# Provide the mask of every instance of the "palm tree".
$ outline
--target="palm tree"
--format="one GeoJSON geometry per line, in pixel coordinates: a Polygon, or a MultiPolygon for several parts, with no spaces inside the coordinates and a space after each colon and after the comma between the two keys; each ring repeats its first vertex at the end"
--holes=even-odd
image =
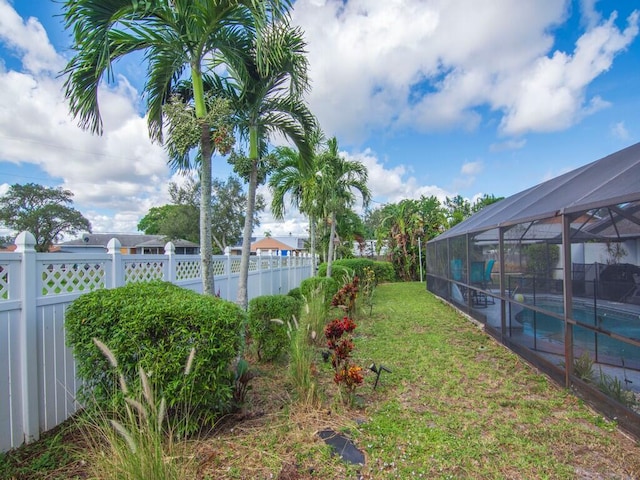
{"type": "Polygon", "coordinates": [[[293,28],[285,20],[277,20],[264,27],[261,38],[256,37],[251,48],[228,64],[229,78],[213,78],[214,90],[230,101],[235,123],[242,137],[248,141],[249,151],[248,162],[242,172],[248,180],[247,209],[244,228],[237,303],[246,308],[248,301],[247,289],[253,212],[257,187],[266,177],[263,161],[266,156],[269,137],[276,132],[289,138],[300,151],[302,161],[308,164],[311,160],[311,150],[307,141],[307,133],[315,127],[316,121],[301,97],[308,88],[307,62],[302,31],[298,28],[293,28]]]}
{"type": "MultiPolygon", "coordinates": [[[[276,148],[275,155],[278,161],[278,166],[269,180],[269,185],[273,196],[271,208],[272,213],[276,219],[284,219],[285,210],[285,197],[289,196],[291,206],[306,214],[309,221],[310,249],[312,264],[312,272],[316,272],[316,227],[319,210],[317,193],[318,187],[318,156],[314,154],[311,162],[304,162],[299,152],[293,148],[286,146],[276,148]]],[[[324,134],[317,128],[309,137],[309,143],[315,152],[322,141],[324,134]]]]}
{"type": "MultiPolygon", "coordinates": [[[[147,99],[147,112],[150,137],[156,141],[162,141],[163,107],[169,100],[172,90],[186,72],[190,74],[194,92],[193,101],[199,132],[196,136],[200,151],[200,180],[202,184],[200,208],[200,233],[203,287],[205,293],[214,294],[213,273],[211,267],[212,244],[210,203],[211,193],[211,158],[215,148],[211,123],[203,86],[203,71],[206,59],[213,58],[227,62],[237,56],[247,44],[247,36],[252,36],[268,18],[280,16],[287,12],[291,4],[290,0],[158,0],[152,2],[135,0],[65,0],[63,7],[66,28],[73,30],[73,49],[76,53],[64,70],[65,80],[65,94],[70,103],[70,109],[82,127],[100,135],[103,130],[98,101],[98,87],[105,73],[108,80],[112,78],[112,64],[132,52],[144,52],[148,67],[144,93],[147,99]]],[[[180,166],[188,157],[188,147],[171,159],[180,166]]]]}
{"type": "Polygon", "coordinates": [[[447,223],[444,210],[438,199],[433,196],[429,197],[421,196],[420,200],[406,199],[396,204],[388,204],[380,209],[381,221],[376,230],[378,245],[386,244],[389,249],[392,262],[398,276],[405,281],[410,281],[417,278],[417,267],[421,261],[418,257],[419,251],[418,242],[427,241],[436,236],[440,231],[441,226],[447,223]]]}
{"type": "Polygon", "coordinates": [[[333,137],[327,141],[327,148],[319,157],[320,175],[320,185],[319,192],[324,208],[325,215],[330,223],[330,230],[327,260],[327,276],[331,276],[332,270],[332,262],[335,248],[336,230],[336,224],[339,213],[355,205],[356,199],[353,189],[359,191],[362,198],[363,207],[367,206],[372,196],[367,185],[368,173],[366,168],[362,162],[343,158],[339,153],[337,139],[333,137]]]}

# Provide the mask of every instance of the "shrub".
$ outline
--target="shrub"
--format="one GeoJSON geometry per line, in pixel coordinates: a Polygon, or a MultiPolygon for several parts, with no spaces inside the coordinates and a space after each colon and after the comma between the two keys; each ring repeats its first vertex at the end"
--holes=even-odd
{"type": "Polygon", "coordinates": [[[248,307],[249,329],[251,337],[254,341],[259,360],[273,361],[280,356],[290,343],[287,333],[286,323],[294,317],[300,317],[301,302],[291,296],[285,295],[269,295],[257,297],[251,300],[248,307]],[[285,323],[273,322],[272,319],[280,319],[285,323]]]}
{"type": "Polygon", "coordinates": [[[288,292],[287,295],[297,299],[301,301],[304,299],[301,291],[299,287],[295,287],[288,292]]]}
{"type": "Polygon", "coordinates": [[[331,306],[341,309],[348,318],[353,318],[356,308],[356,302],[359,290],[359,277],[354,275],[353,280],[349,281],[342,286],[334,296],[331,303],[331,306]]]}
{"type": "MultiPolygon", "coordinates": [[[[391,282],[397,279],[392,263],[381,261],[376,261],[366,258],[353,258],[351,259],[341,259],[337,260],[332,263],[332,275],[340,284],[344,284],[344,273],[346,269],[351,271],[351,277],[355,275],[361,278],[366,277],[365,268],[369,267],[373,269],[376,278],[378,282],[391,282]]],[[[327,264],[324,263],[319,266],[318,273],[319,276],[326,276],[327,264]]]]}
{"type": "Polygon", "coordinates": [[[139,382],[135,382],[140,368],[148,374],[159,390],[158,394],[165,398],[169,415],[189,413],[190,423],[184,427],[192,431],[201,427],[202,422],[212,424],[219,415],[230,408],[234,376],[229,367],[238,351],[240,343],[240,331],[245,313],[233,303],[187,290],[166,282],[144,283],[134,283],[114,289],[90,292],[77,298],[66,312],[66,342],[73,350],[77,363],[77,375],[84,380],[80,398],[84,400],[95,400],[101,408],[119,408],[123,396],[118,387],[118,376],[93,341],[95,337],[108,346],[118,360],[118,373],[131,388],[140,389],[139,382]],[[184,365],[191,356],[191,350],[195,351],[189,373],[185,375],[184,365]]]}
{"type": "Polygon", "coordinates": [[[324,296],[324,303],[328,306],[331,300],[338,290],[338,284],[334,278],[323,276],[317,276],[308,278],[302,281],[300,285],[300,290],[303,296],[308,299],[312,296],[316,296],[321,292],[324,296]]]}
{"type": "Polygon", "coordinates": [[[349,318],[345,316],[341,319],[334,319],[326,326],[324,331],[328,347],[331,352],[331,360],[334,371],[334,382],[339,386],[343,387],[349,396],[352,396],[357,386],[363,383],[364,378],[361,367],[352,363],[351,355],[354,345],[352,337],[352,333],[357,325],[349,318]]]}

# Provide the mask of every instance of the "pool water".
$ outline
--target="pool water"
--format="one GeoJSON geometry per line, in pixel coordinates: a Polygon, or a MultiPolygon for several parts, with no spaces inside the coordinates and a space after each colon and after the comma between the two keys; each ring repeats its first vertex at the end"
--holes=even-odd
{"type": "MultiPolygon", "coordinates": [[[[618,365],[624,364],[633,368],[640,368],[640,348],[578,326],[574,326],[574,346],[580,349],[587,349],[601,361],[618,365]]],[[[640,339],[640,316],[634,314],[598,308],[595,315],[593,306],[576,304],[573,310],[573,318],[578,322],[589,325],[597,325],[602,329],[629,338],[640,339]]],[[[564,325],[563,321],[548,315],[543,314],[525,308],[515,317],[523,326],[523,333],[540,340],[564,342],[564,325]]],[[[563,310],[560,304],[548,303],[550,304],[537,304],[536,306],[552,312],[561,314],[563,310]]]]}

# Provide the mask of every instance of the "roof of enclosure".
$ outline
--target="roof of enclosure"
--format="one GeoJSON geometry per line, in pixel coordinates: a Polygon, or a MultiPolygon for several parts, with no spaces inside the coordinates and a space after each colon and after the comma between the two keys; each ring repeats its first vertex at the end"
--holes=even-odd
{"type": "Polygon", "coordinates": [[[434,240],[438,240],[491,229],[556,217],[562,214],[571,214],[604,207],[623,204],[640,200],[640,143],[631,146],[584,166],[518,193],[484,208],[476,214],[441,234],[434,240]]]}

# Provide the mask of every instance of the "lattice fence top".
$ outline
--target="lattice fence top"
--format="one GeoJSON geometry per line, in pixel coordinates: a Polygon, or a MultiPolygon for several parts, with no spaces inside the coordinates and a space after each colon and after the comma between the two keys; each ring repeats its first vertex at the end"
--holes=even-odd
{"type": "Polygon", "coordinates": [[[104,263],[95,263],[90,263],[79,264],[59,263],[51,263],[41,264],[42,292],[43,296],[53,295],[67,293],[86,292],[105,287],[105,274],[104,263]]]}
{"type": "Polygon", "coordinates": [[[8,265],[4,264],[0,264],[0,300],[5,300],[9,299],[9,284],[8,269],[8,265]]]}
{"type": "Polygon", "coordinates": [[[163,280],[164,262],[151,260],[147,262],[142,261],[125,262],[124,273],[125,271],[125,283],[142,282],[157,280],[163,280]]]}
{"type": "Polygon", "coordinates": [[[240,271],[240,267],[241,259],[239,258],[237,259],[232,259],[231,262],[231,273],[239,273],[240,271]]]}
{"type": "Polygon", "coordinates": [[[200,278],[201,274],[201,262],[198,258],[197,260],[178,261],[176,267],[176,280],[185,280],[197,278],[200,278]]]}
{"type": "Polygon", "coordinates": [[[226,268],[226,260],[213,260],[212,263],[212,270],[214,275],[221,275],[225,274],[226,268]]]}

